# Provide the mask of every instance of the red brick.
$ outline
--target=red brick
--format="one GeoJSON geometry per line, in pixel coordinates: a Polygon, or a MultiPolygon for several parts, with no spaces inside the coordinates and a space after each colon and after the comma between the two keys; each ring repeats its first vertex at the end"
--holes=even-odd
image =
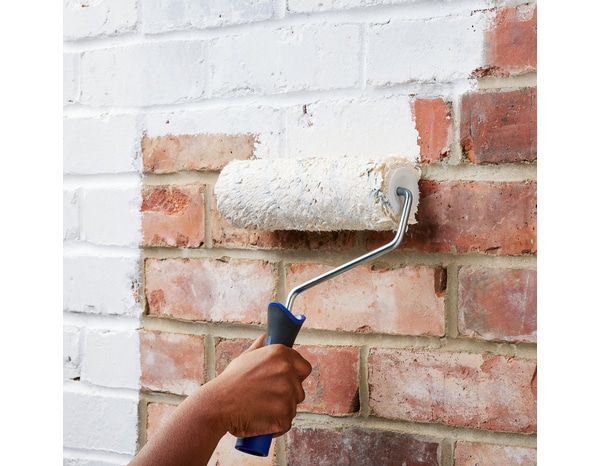
{"type": "Polygon", "coordinates": [[[528,433],[535,432],[537,427],[536,361],[499,356],[463,353],[447,353],[422,350],[388,349],[371,349],[368,360],[369,370],[370,401],[372,413],[379,417],[431,423],[441,422],[449,425],[499,431],[528,433]]]}
{"type": "Polygon", "coordinates": [[[459,272],[459,330],[462,335],[475,336],[488,340],[506,340],[518,342],[536,342],[537,332],[537,274],[535,270],[506,269],[496,269],[472,266],[465,266],[459,272]]]}
{"type": "Polygon", "coordinates": [[[147,404],[147,414],[146,435],[148,440],[155,435],[159,428],[164,425],[170,416],[176,409],[176,405],[162,403],[152,402],[147,404]]]}
{"type": "Polygon", "coordinates": [[[141,381],[142,388],[150,390],[185,395],[189,394],[202,385],[205,381],[204,354],[204,338],[200,336],[140,330],[141,381]]]}
{"type": "Polygon", "coordinates": [[[350,250],[354,245],[356,236],[355,232],[344,231],[324,232],[278,231],[270,231],[254,229],[235,228],[223,217],[219,214],[216,205],[216,199],[213,195],[212,211],[212,230],[213,244],[217,246],[242,249],[250,248],[273,249],[304,249],[326,251],[350,250]]]}
{"type": "Polygon", "coordinates": [[[465,94],[462,99],[461,123],[460,130],[461,145],[469,160],[473,163],[531,162],[537,160],[537,88],[528,88],[513,91],[499,92],[480,92],[465,94]]]}
{"type": "Polygon", "coordinates": [[[253,341],[249,339],[236,339],[232,340],[225,340],[221,341],[216,345],[215,352],[215,372],[217,376],[224,371],[231,361],[237,357],[250,347],[253,341]]]}
{"type": "Polygon", "coordinates": [[[152,137],[145,135],[142,140],[142,149],[144,170],[156,173],[168,173],[189,170],[218,170],[222,168],[230,161],[236,159],[248,159],[253,155],[256,140],[254,135],[248,134],[229,135],[225,134],[213,134],[175,135],[169,134],[164,136],[152,137]]]}
{"type": "MultiPolygon", "coordinates": [[[[408,267],[393,269],[378,269],[368,266],[359,266],[301,293],[294,302],[294,313],[307,315],[304,327],[311,328],[357,332],[372,332],[414,335],[436,335],[440,336],[444,334],[444,296],[443,283],[444,271],[437,267],[408,267]]],[[[327,266],[310,264],[298,265],[291,266],[287,275],[288,290],[331,269],[327,266]]]]}
{"type": "MultiPolygon", "coordinates": [[[[306,359],[310,362],[313,367],[311,375],[303,382],[306,396],[305,401],[298,406],[298,411],[335,415],[342,415],[357,412],[359,408],[358,399],[359,348],[354,347],[313,346],[297,345],[293,347],[306,359]]],[[[226,340],[219,342],[215,350],[216,373],[220,374],[234,358],[238,356],[249,347],[252,341],[244,339],[245,340],[226,340]]]]}
{"type": "Polygon", "coordinates": [[[537,451],[531,448],[517,447],[467,442],[458,441],[456,445],[454,456],[454,466],[478,466],[483,465],[506,466],[537,466],[537,451]]]}
{"type": "Polygon", "coordinates": [[[266,310],[269,302],[274,299],[276,283],[276,266],[267,262],[224,258],[220,259],[147,259],[145,265],[145,290],[148,314],[186,320],[217,322],[233,322],[251,324],[264,324],[266,320],[266,310]]]}
{"type": "Polygon", "coordinates": [[[191,186],[143,186],[142,191],[142,220],[143,246],[190,247],[200,247],[204,241],[204,186],[191,186]]]}
{"type": "Polygon", "coordinates": [[[357,428],[338,430],[307,428],[293,428],[289,434],[290,438],[288,464],[292,466],[334,466],[345,465],[378,466],[436,466],[440,464],[441,451],[440,444],[433,439],[387,431],[380,431],[357,428]]]}
{"type": "MultiPolygon", "coordinates": [[[[409,227],[400,247],[406,249],[415,249],[425,252],[453,252],[464,253],[474,251],[504,255],[517,255],[537,252],[537,185],[535,181],[519,182],[476,182],[458,181],[448,182],[420,181],[420,198],[417,216],[418,223],[409,227]]],[[[391,240],[392,234],[371,232],[369,236],[368,247],[373,249],[391,240]]]]}
{"type": "Polygon", "coordinates": [[[441,160],[449,154],[449,149],[452,142],[452,129],[451,112],[447,103],[441,98],[433,99],[418,99],[414,101],[413,108],[416,128],[419,134],[417,142],[420,148],[420,160],[424,163],[429,163],[441,160]]]}
{"type": "Polygon", "coordinates": [[[536,71],[537,67],[537,5],[522,5],[515,7],[497,10],[493,27],[486,34],[487,66],[479,71],[479,76],[489,74],[499,76],[506,76],[536,71]]]}
{"type": "Polygon", "coordinates": [[[303,384],[306,396],[305,401],[299,405],[298,410],[322,414],[341,415],[357,412],[359,408],[359,349],[355,347],[309,346],[298,345],[296,349],[313,367],[312,372],[303,384]]]}

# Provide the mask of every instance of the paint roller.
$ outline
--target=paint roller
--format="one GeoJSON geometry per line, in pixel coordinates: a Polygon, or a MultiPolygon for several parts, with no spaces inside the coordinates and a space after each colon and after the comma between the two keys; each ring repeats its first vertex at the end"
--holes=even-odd
{"type": "MultiPolygon", "coordinates": [[[[359,265],[372,260],[398,247],[409,223],[414,223],[418,202],[420,169],[405,158],[393,157],[367,160],[354,157],[331,158],[307,158],[233,160],[224,167],[215,185],[218,212],[235,227],[268,230],[327,231],[354,230],[397,231],[392,241],[349,262],[341,265],[292,289],[285,304],[273,302],[267,306],[267,344],[282,344],[292,347],[306,316],[293,314],[291,310],[294,300],[300,293],[359,265]]],[[[237,438],[235,449],[256,456],[267,456],[271,445],[272,434],[245,438],[237,438]]]]}

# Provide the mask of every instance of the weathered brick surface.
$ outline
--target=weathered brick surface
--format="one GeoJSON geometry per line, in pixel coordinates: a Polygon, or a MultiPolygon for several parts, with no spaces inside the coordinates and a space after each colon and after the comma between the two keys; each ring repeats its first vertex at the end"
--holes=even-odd
{"type": "Polygon", "coordinates": [[[146,281],[145,285],[148,314],[179,319],[218,322],[265,323],[267,304],[274,299],[276,279],[276,266],[267,262],[224,258],[220,260],[212,259],[167,259],[163,260],[147,259],[145,265],[146,281]]]}
{"type": "Polygon", "coordinates": [[[535,270],[504,269],[496,269],[473,266],[464,266],[459,272],[459,330],[461,334],[491,340],[501,340],[535,342],[537,338],[537,274],[535,270]]]}
{"type": "Polygon", "coordinates": [[[449,425],[510,432],[535,432],[537,427],[537,381],[535,361],[499,356],[462,353],[447,353],[423,350],[385,349],[373,348],[369,355],[369,375],[370,401],[373,414],[380,417],[433,423],[442,422],[449,425]]]}
{"type": "Polygon", "coordinates": [[[483,465],[506,466],[537,466],[537,450],[529,448],[498,445],[459,441],[456,445],[454,455],[454,466],[479,466],[483,465]]]}
{"type": "Polygon", "coordinates": [[[176,405],[156,402],[147,403],[146,431],[147,439],[151,439],[156,433],[159,428],[164,425],[167,420],[176,409],[176,405]]]}
{"type": "Polygon", "coordinates": [[[216,206],[216,197],[213,196],[213,201],[211,210],[212,218],[212,236],[214,245],[232,248],[289,249],[305,249],[327,251],[347,250],[354,246],[356,233],[347,231],[325,232],[281,231],[270,231],[254,229],[235,228],[223,217],[219,213],[216,206]]]}
{"type": "Polygon", "coordinates": [[[493,26],[486,35],[486,56],[488,65],[482,70],[485,74],[489,73],[498,76],[505,76],[534,71],[537,69],[537,5],[528,4],[515,7],[498,10],[493,26]]]}
{"type": "Polygon", "coordinates": [[[204,338],[200,336],[141,330],[140,335],[141,377],[142,388],[149,390],[172,393],[182,395],[187,395],[203,384],[205,380],[204,343],[204,338]]]}
{"type": "Polygon", "coordinates": [[[204,186],[186,185],[188,186],[146,186],[142,188],[142,222],[143,246],[192,247],[200,247],[204,241],[204,186]]]}
{"type": "MultiPolygon", "coordinates": [[[[307,315],[304,327],[334,330],[416,335],[444,335],[444,298],[445,274],[443,269],[436,267],[407,267],[395,269],[375,269],[369,266],[359,266],[300,294],[294,302],[294,312],[307,315]]],[[[290,267],[287,276],[287,286],[290,290],[294,287],[331,269],[327,266],[310,264],[295,264],[290,267]]]]}
{"type": "Polygon", "coordinates": [[[306,396],[305,401],[299,405],[298,410],[322,414],[341,415],[357,412],[359,408],[359,348],[353,347],[309,346],[297,345],[296,349],[313,367],[312,372],[303,384],[306,396]]]}
{"type": "MultiPolygon", "coordinates": [[[[298,411],[337,415],[342,415],[358,411],[359,347],[342,347],[297,345],[293,347],[313,366],[312,372],[303,383],[306,397],[303,403],[298,406],[298,411]]],[[[252,340],[239,339],[237,340],[226,340],[219,342],[215,350],[216,373],[220,374],[230,362],[250,346],[252,340]]]]}
{"type": "MultiPolygon", "coordinates": [[[[504,255],[517,255],[537,252],[537,183],[533,181],[521,182],[491,182],[457,181],[448,182],[420,181],[420,198],[417,216],[418,224],[409,226],[400,248],[415,249],[426,252],[453,252],[463,253],[474,251],[504,255]]],[[[375,248],[391,240],[391,234],[374,232],[369,235],[369,248],[375,248]]]]}
{"type": "Polygon", "coordinates": [[[241,134],[235,135],[217,134],[169,135],[164,136],[152,137],[145,135],[142,140],[142,149],[144,170],[156,173],[166,173],[187,170],[217,170],[222,168],[230,161],[234,159],[248,159],[254,154],[255,136],[250,134],[241,134]]]}
{"type": "Polygon", "coordinates": [[[380,431],[356,428],[337,430],[310,428],[293,428],[289,434],[289,452],[288,465],[293,466],[312,466],[316,465],[325,466],[394,466],[398,465],[409,466],[436,466],[440,464],[440,446],[438,442],[432,439],[386,431],[380,431]]]}
{"type": "Polygon", "coordinates": [[[461,145],[469,160],[473,163],[531,162],[537,160],[537,88],[527,88],[512,91],[500,92],[476,92],[465,94],[461,102],[461,116],[460,133],[461,145]]]}
{"type": "Polygon", "coordinates": [[[422,163],[429,163],[441,160],[449,154],[450,146],[452,142],[452,128],[451,111],[447,103],[441,98],[433,99],[416,99],[413,104],[413,110],[416,128],[419,134],[417,142],[420,148],[420,159],[422,163]]]}

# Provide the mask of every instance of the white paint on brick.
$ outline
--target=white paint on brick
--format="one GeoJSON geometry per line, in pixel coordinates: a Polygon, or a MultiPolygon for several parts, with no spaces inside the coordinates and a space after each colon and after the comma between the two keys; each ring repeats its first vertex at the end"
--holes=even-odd
{"type": "Polygon", "coordinates": [[[178,103],[197,100],[203,96],[205,91],[205,68],[204,55],[205,43],[201,41],[169,41],[165,42],[138,44],[129,46],[92,50],[82,54],[81,69],[82,104],[94,106],[145,106],[178,103]]]}
{"type": "Polygon", "coordinates": [[[79,240],[80,236],[79,213],[79,198],[77,190],[65,190],[63,193],[63,240],[70,240],[74,241],[79,240]]]}
{"type": "Polygon", "coordinates": [[[126,331],[86,330],[82,351],[85,357],[82,361],[81,370],[81,381],[96,385],[107,387],[139,389],[141,372],[139,361],[139,333],[134,330],[126,331]]]}
{"type": "Polygon", "coordinates": [[[489,28],[488,14],[475,11],[472,15],[465,17],[436,18],[429,20],[410,21],[406,20],[391,20],[384,24],[373,24],[369,26],[367,34],[366,76],[368,85],[383,86],[413,82],[450,82],[454,80],[467,79],[476,68],[483,66],[484,32],[489,28]]]}
{"type": "Polygon", "coordinates": [[[217,106],[213,108],[195,110],[152,113],[146,115],[144,123],[147,132],[154,137],[169,134],[221,133],[226,134],[253,134],[257,136],[255,155],[262,157],[280,157],[283,152],[282,140],[283,134],[282,111],[274,106],[243,105],[228,107],[217,106]]]}
{"type": "Polygon", "coordinates": [[[138,14],[138,0],[63,0],[63,34],[65,39],[75,39],[129,32],[135,30],[138,14]]]}
{"type": "Polygon", "coordinates": [[[211,68],[212,90],[214,96],[232,96],[252,94],[270,94],[314,90],[340,89],[357,87],[359,83],[360,60],[356,52],[360,49],[360,29],[358,25],[350,24],[313,24],[267,29],[260,29],[247,33],[214,39],[211,44],[211,68]]]}
{"type": "Polygon", "coordinates": [[[166,2],[159,0],[142,0],[144,16],[144,31],[148,33],[154,33],[178,30],[212,27],[261,21],[274,17],[273,0],[237,0],[233,1],[213,0],[171,0],[166,2]]]}
{"type": "Polygon", "coordinates": [[[292,107],[287,112],[287,147],[291,156],[339,157],[345,155],[369,158],[392,155],[401,156],[415,161],[420,153],[417,143],[417,133],[411,114],[409,97],[403,96],[396,96],[377,100],[353,99],[334,101],[321,100],[311,104],[292,107]]]}
{"type": "Polygon", "coordinates": [[[63,105],[67,105],[75,102],[79,100],[80,92],[79,80],[80,58],[80,54],[76,53],[65,53],[63,56],[63,105]]]}
{"type": "Polygon", "coordinates": [[[105,391],[98,393],[85,392],[81,393],[67,390],[63,394],[63,445],[68,448],[80,448],[92,450],[107,451],[131,455],[135,453],[136,443],[131,441],[137,434],[137,396],[125,396],[121,391],[115,394],[105,391]]]}
{"type": "Polygon", "coordinates": [[[84,256],[66,256],[63,261],[63,305],[64,311],[118,316],[139,316],[141,312],[140,306],[136,299],[136,294],[139,287],[139,258],[133,258],[84,256]]]}
{"type": "Polygon", "coordinates": [[[108,115],[104,114],[99,117],[67,118],[63,121],[63,173],[68,174],[92,174],[134,172],[139,173],[141,169],[141,128],[138,122],[139,118],[134,114],[108,115]]]}
{"type": "Polygon", "coordinates": [[[84,240],[96,244],[137,247],[140,243],[141,233],[141,220],[140,216],[141,202],[141,195],[139,186],[127,186],[122,188],[113,187],[104,189],[88,189],[84,191],[82,202],[85,213],[82,222],[82,236],[84,240]]]}
{"type": "Polygon", "coordinates": [[[70,379],[72,380],[80,377],[80,328],[73,326],[64,326],[63,331],[63,379],[67,380],[70,379]]]}

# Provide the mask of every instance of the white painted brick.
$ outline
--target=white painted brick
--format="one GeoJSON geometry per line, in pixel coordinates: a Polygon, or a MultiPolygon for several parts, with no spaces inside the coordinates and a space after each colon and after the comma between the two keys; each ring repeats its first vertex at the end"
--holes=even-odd
{"type": "Polygon", "coordinates": [[[320,24],[314,25],[285,27],[271,30],[261,29],[238,35],[218,38],[211,43],[211,53],[212,89],[215,96],[254,94],[270,94],[285,93],[306,90],[320,90],[339,89],[356,87],[359,82],[360,58],[356,51],[360,49],[360,31],[358,25],[346,24],[320,24]]]}
{"type": "MultiPolygon", "coordinates": [[[[324,11],[338,11],[352,9],[356,8],[377,7],[392,5],[405,5],[412,8],[417,3],[418,15],[423,11],[434,11],[437,17],[444,12],[459,8],[474,10],[487,8],[491,8],[493,0],[464,0],[451,2],[442,0],[421,1],[409,0],[287,0],[288,4],[288,10],[292,13],[306,13],[324,11]]],[[[416,15],[414,8],[411,14],[416,15]]]]}
{"type": "Polygon", "coordinates": [[[239,106],[237,107],[220,107],[194,111],[183,111],[164,113],[150,113],[145,116],[144,125],[148,135],[153,137],[174,134],[219,133],[230,134],[254,134],[257,138],[255,153],[257,157],[280,157],[283,151],[281,144],[283,130],[282,111],[276,107],[268,106],[239,106]]]}
{"type": "Polygon", "coordinates": [[[63,240],[78,240],[80,237],[79,214],[79,198],[77,190],[65,190],[63,193],[63,240]]]}
{"type": "Polygon", "coordinates": [[[139,346],[139,334],[136,330],[126,331],[87,330],[85,334],[84,344],[82,350],[81,381],[106,387],[139,389],[141,372],[139,346]]]}
{"type": "Polygon", "coordinates": [[[319,101],[313,104],[288,109],[287,130],[289,156],[298,156],[338,157],[344,155],[371,157],[395,155],[417,160],[419,153],[417,142],[418,137],[412,115],[409,98],[403,95],[375,100],[351,99],[339,101],[319,101]]]}
{"type": "Polygon", "coordinates": [[[91,455],[88,453],[82,453],[81,451],[71,452],[67,451],[63,453],[63,466],[127,466],[132,460],[134,455],[125,456],[124,454],[118,457],[114,454],[102,453],[95,453],[91,455]]]}
{"type": "Polygon", "coordinates": [[[80,54],[76,53],[65,53],[63,56],[63,105],[68,105],[78,101],[80,94],[79,78],[80,62],[80,54]]]}
{"type": "Polygon", "coordinates": [[[201,1],[193,0],[173,0],[166,2],[162,0],[143,0],[144,23],[143,28],[145,32],[155,33],[173,30],[193,29],[247,23],[269,19],[274,15],[273,0],[205,0],[201,1]]]}
{"type": "Polygon", "coordinates": [[[422,82],[450,82],[455,80],[468,78],[472,72],[483,64],[484,40],[484,33],[488,26],[486,13],[474,12],[472,16],[440,18],[414,21],[393,20],[385,24],[375,24],[370,26],[367,35],[367,57],[366,72],[368,85],[383,86],[415,81],[422,82]]]}
{"type": "Polygon", "coordinates": [[[90,118],[68,118],[63,121],[63,174],[87,174],[137,172],[141,172],[141,162],[140,143],[142,131],[136,115],[107,115],[102,117],[90,118]]]}
{"type": "Polygon", "coordinates": [[[63,0],[63,35],[66,40],[104,35],[110,35],[123,33],[135,30],[137,22],[137,0],[63,0]]]}
{"type": "Polygon", "coordinates": [[[137,408],[138,404],[136,399],[65,391],[63,395],[63,445],[68,448],[80,448],[94,450],[110,451],[125,454],[135,454],[137,442],[137,408]]]}
{"type": "Polygon", "coordinates": [[[97,189],[85,189],[82,201],[83,208],[82,235],[85,241],[100,245],[133,246],[139,246],[141,235],[141,194],[139,186],[131,186],[133,187],[97,189]]]}
{"type": "Polygon", "coordinates": [[[80,377],[80,328],[73,326],[65,326],[63,329],[63,379],[66,380],[70,379],[72,380],[80,377]]]}
{"type": "Polygon", "coordinates": [[[141,311],[137,298],[139,283],[139,258],[119,257],[68,256],[63,259],[63,309],[67,311],[109,315],[139,316],[141,311]]]}
{"type": "Polygon", "coordinates": [[[171,41],[158,43],[148,43],[123,47],[94,50],[84,53],[82,57],[81,72],[82,103],[94,106],[116,105],[125,106],[143,106],[179,103],[196,100],[203,96],[205,91],[205,71],[204,54],[205,44],[201,41],[171,41]]]}

